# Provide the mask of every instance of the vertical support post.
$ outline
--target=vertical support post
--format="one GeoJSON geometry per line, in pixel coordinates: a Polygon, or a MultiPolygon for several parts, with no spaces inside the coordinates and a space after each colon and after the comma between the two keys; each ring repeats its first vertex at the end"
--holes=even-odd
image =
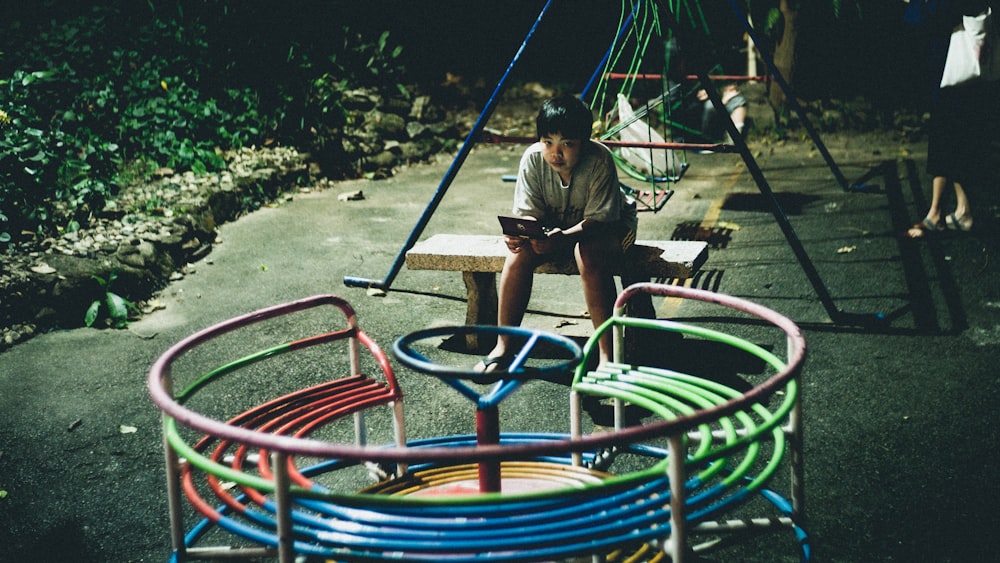
{"type": "MultiPolygon", "coordinates": [[[[402,397],[392,403],[391,407],[393,412],[393,429],[395,444],[398,447],[406,447],[404,417],[403,402],[402,397]]],[[[408,464],[400,462],[396,467],[397,476],[403,476],[408,470],[408,464]]]]}
{"type": "Polygon", "coordinates": [[[685,558],[687,541],[686,518],[686,470],[685,466],[686,456],[683,433],[669,436],[668,449],[670,458],[668,467],[670,487],[671,527],[671,534],[665,550],[671,558],[672,563],[683,563],[685,558]]]}
{"type": "MultiPolygon", "coordinates": [[[[466,326],[484,325],[495,326],[498,321],[498,298],[496,282],[496,274],[492,272],[481,272],[465,271],[462,275],[466,287],[467,299],[467,305],[466,326]]],[[[478,334],[473,331],[465,335],[466,349],[470,351],[477,351],[493,346],[494,342],[484,336],[478,334]]]]}
{"type": "MultiPolygon", "coordinates": [[[[627,356],[627,346],[629,343],[626,339],[626,328],[621,322],[616,322],[611,328],[613,339],[613,360],[617,363],[625,363],[627,356]]],[[[628,301],[620,305],[616,305],[613,311],[613,316],[617,318],[622,318],[630,312],[629,303],[628,301]]],[[[622,279],[622,291],[624,292],[635,281],[631,280],[626,280],[624,276],[622,279]]],[[[650,318],[655,318],[655,313],[649,317],[650,318]]],[[[631,336],[635,331],[629,331],[631,336]]]]}
{"type": "MultiPolygon", "coordinates": [[[[184,525],[182,507],[180,477],[180,459],[168,442],[165,431],[163,433],[163,441],[169,517],[170,533],[173,550],[177,561],[187,561],[184,525]]],[[[160,418],[166,421],[166,414],[160,418]]]]}
{"type": "MultiPolygon", "coordinates": [[[[495,405],[480,405],[476,412],[477,445],[494,445],[499,443],[500,434],[499,427],[499,408],[495,405]]],[[[478,469],[480,492],[501,492],[501,461],[480,461],[478,469]]]]}
{"type": "MultiPolygon", "coordinates": [[[[180,479],[180,459],[169,443],[166,430],[167,414],[161,414],[162,442],[163,444],[170,531],[172,546],[177,561],[183,561],[187,560],[182,504],[182,495],[180,479]]],[[[173,397],[173,388],[172,375],[168,368],[161,380],[161,385],[166,393],[173,397]]]]}
{"type": "Polygon", "coordinates": [[[355,445],[362,446],[367,443],[367,427],[364,413],[359,411],[353,414],[355,433],[355,445]]]}
{"type": "Polygon", "coordinates": [[[274,471],[275,481],[276,517],[278,541],[278,551],[280,563],[293,563],[295,558],[294,553],[294,542],[291,513],[291,497],[290,490],[291,482],[288,469],[288,453],[275,451],[272,455],[272,463],[274,471]]]}
{"type": "Polygon", "coordinates": [[[790,413],[790,440],[792,444],[791,477],[792,517],[796,523],[801,524],[805,514],[804,483],[803,429],[801,418],[802,414],[801,399],[799,397],[790,413]]]}
{"type": "MultiPolygon", "coordinates": [[[[797,390],[797,396],[794,404],[789,414],[789,427],[787,432],[791,446],[790,482],[792,509],[792,520],[799,525],[804,525],[805,510],[804,501],[804,431],[802,405],[803,386],[801,384],[801,369],[795,378],[797,390]]],[[[788,338],[788,356],[790,357],[795,342],[788,338]]]]}
{"type": "MultiPolygon", "coordinates": [[[[581,398],[579,392],[574,389],[570,391],[570,434],[572,440],[579,440],[582,436],[582,425],[581,416],[582,412],[581,398]]],[[[582,466],[582,452],[575,451],[571,453],[572,464],[576,466],[582,466]]]]}
{"type": "MultiPolygon", "coordinates": [[[[356,332],[348,338],[349,360],[352,376],[361,374],[360,345],[356,332]]],[[[354,413],[355,445],[364,445],[367,441],[367,431],[365,418],[363,412],[359,411],[354,413]]],[[[353,318],[351,323],[353,326],[353,318]]]]}

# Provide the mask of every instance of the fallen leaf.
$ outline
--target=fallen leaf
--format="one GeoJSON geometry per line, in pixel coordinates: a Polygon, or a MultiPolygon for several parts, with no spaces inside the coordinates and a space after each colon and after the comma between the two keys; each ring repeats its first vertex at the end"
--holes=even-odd
{"type": "Polygon", "coordinates": [[[363,192],[364,191],[359,190],[355,191],[342,193],[338,196],[338,201],[354,201],[365,200],[363,192]]]}
{"type": "Polygon", "coordinates": [[[149,314],[155,311],[162,310],[166,308],[165,304],[158,298],[154,298],[144,303],[142,310],[144,314],[149,314]]]}

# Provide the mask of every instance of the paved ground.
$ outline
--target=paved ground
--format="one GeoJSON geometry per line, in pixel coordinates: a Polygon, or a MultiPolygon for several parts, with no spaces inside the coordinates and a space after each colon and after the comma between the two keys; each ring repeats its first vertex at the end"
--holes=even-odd
{"type": "MultiPolygon", "coordinates": [[[[925,147],[880,135],[837,135],[824,138],[844,175],[851,181],[868,176],[866,193],[844,191],[809,141],[754,146],[754,152],[824,288],[812,283],[740,159],[733,155],[690,155],[691,168],[661,212],[641,215],[641,238],[689,237],[701,225],[713,244],[709,261],[691,285],[744,297],[780,311],[801,324],[809,345],[804,394],[807,515],[817,561],[987,561],[1000,552],[997,471],[1000,327],[997,193],[979,194],[978,234],[915,243],[897,235],[923,216],[930,186],[922,167],[925,147]],[[871,328],[831,321],[831,309],[818,295],[828,290],[835,313],[883,314],[887,322],[871,328]]],[[[356,307],[363,327],[386,349],[399,336],[430,326],[464,322],[464,290],[458,273],[401,272],[384,298],[342,284],[346,275],[382,280],[451,161],[413,168],[389,180],[348,182],[334,190],[304,194],[220,228],[222,242],[194,272],[162,292],[163,309],[122,331],[72,330],[39,336],[0,355],[0,562],[110,562],[166,560],[169,550],[159,417],[144,387],[149,366],[167,347],[197,330],[245,312],[319,293],[341,294],[356,307]],[[363,201],[339,201],[338,194],[362,189],[363,201]]],[[[512,186],[500,178],[515,171],[519,149],[489,146],[475,149],[424,232],[492,233],[494,215],[508,209],[512,186]]],[[[468,428],[470,412],[438,384],[401,370],[411,432],[427,435],[468,428]]],[[[527,324],[574,336],[589,333],[577,279],[546,275],[538,281],[527,324]]],[[[713,560],[796,561],[791,539],[780,536],[757,539],[713,560]]],[[[692,304],[662,300],[658,314],[693,321],[720,322],[692,304]]],[[[533,393],[536,402],[555,392],[550,385],[533,393]]],[[[754,325],[736,328],[756,340],[754,325]]],[[[533,417],[546,421],[544,409],[535,408],[533,417]]]]}

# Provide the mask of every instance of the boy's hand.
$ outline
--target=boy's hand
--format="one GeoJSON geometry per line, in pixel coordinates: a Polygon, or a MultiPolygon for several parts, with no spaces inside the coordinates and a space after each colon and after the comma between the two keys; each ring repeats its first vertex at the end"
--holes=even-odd
{"type": "Polygon", "coordinates": [[[515,254],[520,252],[524,249],[528,242],[526,238],[516,236],[504,235],[504,240],[507,247],[510,252],[515,254]]]}
{"type": "Polygon", "coordinates": [[[571,239],[562,229],[556,228],[547,232],[547,239],[531,239],[530,242],[532,249],[535,253],[540,255],[549,254],[557,251],[572,243],[571,239]]]}

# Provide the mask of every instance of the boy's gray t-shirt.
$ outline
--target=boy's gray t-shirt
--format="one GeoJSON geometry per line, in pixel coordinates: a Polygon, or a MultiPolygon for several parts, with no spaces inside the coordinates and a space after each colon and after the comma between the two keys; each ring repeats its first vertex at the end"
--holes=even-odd
{"type": "Polygon", "coordinates": [[[513,213],[518,216],[530,216],[542,222],[548,227],[569,228],[586,218],[601,222],[620,222],[634,234],[637,226],[637,218],[634,203],[629,201],[620,189],[616,166],[613,157],[607,147],[597,141],[589,140],[573,173],[571,185],[564,188],[558,174],[543,158],[541,141],[531,145],[524,153],[521,159],[515,189],[513,213]]]}

